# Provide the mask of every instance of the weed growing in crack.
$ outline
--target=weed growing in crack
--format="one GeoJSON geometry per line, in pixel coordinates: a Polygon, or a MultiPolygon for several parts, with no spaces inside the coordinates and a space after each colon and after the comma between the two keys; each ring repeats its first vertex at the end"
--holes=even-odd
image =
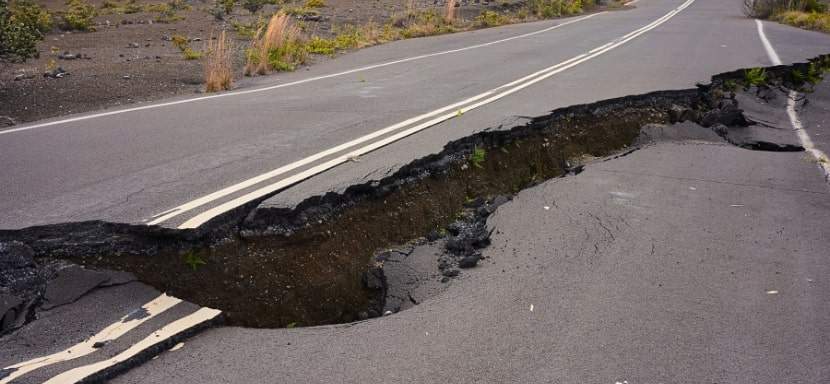
{"type": "Polygon", "coordinates": [[[486,150],[483,148],[475,147],[470,157],[470,163],[475,167],[481,169],[484,167],[482,165],[486,159],[486,150]]]}
{"type": "Polygon", "coordinates": [[[194,272],[201,266],[206,264],[206,262],[192,251],[188,251],[184,256],[184,261],[194,272]]]}
{"type": "Polygon", "coordinates": [[[747,86],[763,86],[767,84],[767,76],[765,68],[752,68],[744,71],[744,79],[747,86]]]}

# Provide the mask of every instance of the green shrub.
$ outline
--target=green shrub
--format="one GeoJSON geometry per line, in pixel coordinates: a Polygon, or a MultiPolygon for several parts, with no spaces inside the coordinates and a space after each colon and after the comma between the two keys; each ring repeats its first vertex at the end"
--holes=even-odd
{"type": "Polygon", "coordinates": [[[0,59],[12,61],[22,61],[29,58],[37,56],[36,44],[42,37],[42,35],[35,26],[15,21],[10,10],[9,11],[7,0],[0,0],[0,59]]]}
{"type": "Polygon", "coordinates": [[[328,55],[332,55],[336,52],[337,46],[336,42],[334,40],[321,38],[317,36],[313,36],[306,44],[306,48],[309,53],[318,54],[328,55]]]}
{"type": "Polygon", "coordinates": [[[506,24],[510,22],[510,18],[506,16],[494,11],[486,10],[479,15],[475,20],[477,25],[481,27],[491,27],[498,26],[506,24]]]}
{"type": "Polygon", "coordinates": [[[129,0],[125,6],[124,9],[124,13],[129,14],[137,13],[142,12],[144,11],[144,7],[140,5],[135,1],[137,0],[129,0]]]}
{"type": "Polygon", "coordinates": [[[68,10],[62,15],[67,29],[85,31],[94,31],[93,19],[96,15],[96,10],[94,6],[83,0],[67,0],[68,10]]]}
{"type": "Polygon", "coordinates": [[[310,8],[319,8],[326,7],[326,4],[324,0],[306,0],[305,5],[305,7],[310,8]]]}
{"type": "Polygon", "coordinates": [[[271,69],[278,71],[291,71],[295,70],[297,65],[303,64],[307,59],[308,52],[300,41],[295,39],[290,39],[280,46],[269,51],[267,61],[271,69]]]}
{"type": "Polygon", "coordinates": [[[53,29],[53,23],[52,15],[44,8],[27,0],[19,0],[11,3],[10,6],[11,17],[14,22],[18,22],[33,27],[42,35],[44,35],[53,29]]]}
{"type": "Polygon", "coordinates": [[[593,1],[575,0],[529,0],[527,4],[530,13],[540,18],[548,18],[559,17],[565,15],[571,15],[583,13],[585,7],[589,5],[593,5],[593,1]]]}

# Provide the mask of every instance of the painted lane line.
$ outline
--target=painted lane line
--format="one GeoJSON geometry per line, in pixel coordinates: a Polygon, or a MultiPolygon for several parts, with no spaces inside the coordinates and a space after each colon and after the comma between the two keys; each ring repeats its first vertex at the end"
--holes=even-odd
{"type": "Polygon", "coordinates": [[[250,187],[313,162],[337,153],[421,121],[449,111],[457,112],[463,106],[477,101],[481,99],[494,94],[502,89],[510,87],[556,69],[578,59],[582,55],[551,67],[536,72],[514,81],[453,104],[441,108],[406,120],[318,153],[284,166],[249,179],[204,196],[159,214],[154,215],[147,225],[156,225],[194,209],[239,191],[250,187]]]}
{"type": "MultiPolygon", "coordinates": [[[[436,118],[381,140],[368,145],[289,177],[281,180],[205,211],[188,220],[179,226],[180,229],[189,229],[196,228],[214,217],[252,201],[261,198],[344,163],[350,159],[362,155],[399,140],[432,126],[458,116],[458,113],[451,113],[436,118]]],[[[696,0],[687,0],[682,5],[651,23],[626,35],[610,45],[606,44],[599,50],[592,50],[593,53],[583,54],[562,63],[541,71],[541,75],[519,84],[499,94],[460,109],[463,113],[493,102],[568,69],[594,58],[618,47],[661,25],[692,4],[696,0]]]]}
{"type": "Polygon", "coordinates": [[[72,369],[62,373],[46,381],[45,384],[67,384],[76,383],[88,377],[112,367],[120,363],[127,361],[142,352],[161,343],[165,342],[169,339],[181,333],[215,319],[222,311],[204,307],[191,314],[164,326],[145,338],[112,358],[72,369]]]}
{"type": "Polygon", "coordinates": [[[798,93],[794,91],[790,91],[789,94],[787,108],[787,113],[791,123],[804,149],[811,154],[822,171],[826,182],[830,182],[830,159],[824,152],[817,148],[815,146],[812,140],[804,128],[796,110],[796,101],[799,97],[798,93]]]}
{"type": "MultiPolygon", "coordinates": [[[[811,154],[822,171],[826,182],[830,182],[830,158],[822,151],[815,146],[811,138],[804,128],[796,109],[796,101],[799,97],[798,93],[794,91],[790,91],[788,95],[787,109],[786,109],[789,120],[798,137],[801,144],[805,151],[811,154]]],[[[760,20],[756,19],[757,29],[760,38],[767,54],[770,60],[773,65],[782,65],[782,61],[765,34],[763,24],[760,20]]]]}
{"type": "Polygon", "coordinates": [[[235,91],[218,94],[168,102],[93,114],[31,125],[0,131],[0,135],[7,134],[74,122],[132,112],[177,105],[213,99],[234,96],[256,93],[318,81],[400,64],[433,57],[457,53],[490,46],[518,39],[525,38],[544,33],[606,13],[603,11],[581,17],[539,30],[498,40],[455,49],[425,54],[397,60],[369,65],[335,73],[308,78],[287,83],[240,91],[235,91]]]}
{"type": "Polygon", "coordinates": [[[7,384],[16,378],[33,371],[50,365],[67,361],[91,354],[97,350],[95,343],[105,343],[117,339],[128,332],[172,307],[182,301],[177,298],[164,294],[145,304],[139,309],[123,317],[117,322],[108,326],[104,329],[86,340],[62,351],[46,356],[33,359],[4,368],[3,370],[12,372],[0,381],[0,384],[7,384]]]}
{"type": "Polygon", "coordinates": [[[761,41],[770,60],[773,65],[782,65],[782,62],[780,58],[765,34],[763,24],[759,19],[755,19],[756,24],[758,33],[761,41]]]}

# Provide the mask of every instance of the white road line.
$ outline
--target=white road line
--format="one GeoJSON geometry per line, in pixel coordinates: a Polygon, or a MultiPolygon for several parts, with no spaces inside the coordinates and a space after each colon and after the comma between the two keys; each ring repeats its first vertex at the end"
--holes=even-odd
{"type": "MultiPolygon", "coordinates": [[[[804,128],[796,110],[796,101],[799,97],[798,93],[794,91],[790,91],[788,95],[787,112],[790,122],[800,141],[803,148],[812,155],[823,173],[826,181],[830,182],[830,160],[826,154],[815,146],[812,140],[804,128]]],[[[780,65],[783,63],[774,48],[767,38],[764,30],[762,21],[756,19],[758,33],[764,47],[769,58],[773,65],[780,65]]]]}
{"type": "Polygon", "coordinates": [[[517,80],[453,104],[403,121],[340,145],[331,148],[284,166],[249,179],[210,194],[201,197],[160,214],[155,215],[148,225],[156,225],[201,206],[290,171],[326,157],[343,151],[349,148],[366,142],[423,120],[450,111],[454,112],[450,116],[456,116],[458,111],[464,106],[496,93],[501,89],[510,87],[555,69],[581,57],[581,56],[542,70],[517,80]]]}
{"type": "Polygon", "coordinates": [[[164,342],[168,339],[180,333],[211,320],[217,317],[222,312],[218,310],[204,307],[191,314],[162,327],[126,350],[111,358],[88,365],[75,368],[60,374],[46,381],[45,384],[67,384],[76,383],[94,374],[102,371],[115,365],[128,360],[143,351],[160,343],[164,342]]]}
{"type": "Polygon", "coordinates": [[[773,47],[767,38],[765,34],[763,24],[761,20],[755,19],[759,36],[769,58],[773,65],[782,65],[782,61],[773,47]]]}
{"type": "MultiPolygon", "coordinates": [[[[281,180],[205,211],[188,220],[179,226],[180,229],[195,228],[221,214],[235,208],[306,179],[343,163],[350,159],[372,151],[454,117],[458,115],[457,111],[430,120],[386,138],[355,150],[302,172],[281,180]]],[[[466,112],[495,101],[591,59],[627,43],[637,37],[661,25],[692,4],[696,0],[688,0],[681,5],[655,21],[616,40],[573,58],[564,62],[542,70],[506,85],[487,92],[491,93],[512,86],[512,88],[486,99],[467,106],[460,109],[461,112],[466,112]]],[[[176,215],[183,213],[177,211],[176,215]]]]}
{"type": "Polygon", "coordinates": [[[543,33],[597,16],[607,12],[597,12],[536,31],[489,42],[456,49],[430,53],[382,63],[374,64],[345,71],[308,78],[287,83],[240,91],[236,91],[175,101],[99,113],[35,124],[0,131],[0,135],[7,134],[74,122],[131,112],[164,107],[218,98],[242,95],[262,92],[352,74],[389,66],[423,59],[481,48],[514,40],[528,37],[543,33]]]}
{"type": "Polygon", "coordinates": [[[181,302],[180,299],[163,294],[155,299],[145,304],[138,310],[121,318],[118,322],[110,325],[88,339],[62,351],[46,356],[33,359],[3,368],[12,372],[0,381],[0,384],[5,384],[25,374],[46,366],[67,361],[91,354],[98,349],[93,346],[97,343],[105,343],[118,338],[135,328],[181,302]]]}
{"type": "Polygon", "coordinates": [[[790,91],[788,100],[787,111],[790,121],[804,149],[811,154],[824,174],[825,181],[830,182],[830,159],[824,152],[817,148],[804,128],[796,110],[796,101],[799,97],[798,93],[794,91],[790,91]]]}

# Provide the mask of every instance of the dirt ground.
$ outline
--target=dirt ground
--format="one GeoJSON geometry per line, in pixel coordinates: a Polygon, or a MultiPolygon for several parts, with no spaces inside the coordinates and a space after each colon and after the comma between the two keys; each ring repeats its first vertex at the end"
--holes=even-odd
{"type": "MultiPolygon", "coordinates": [[[[184,19],[170,23],[157,22],[158,13],[142,12],[129,14],[107,13],[100,9],[105,0],[90,0],[99,11],[94,32],[71,32],[55,29],[37,46],[41,57],[21,63],[0,63],[0,127],[51,117],[112,107],[175,96],[202,92],[202,60],[185,60],[182,51],[169,40],[178,34],[192,40],[190,44],[194,50],[202,50],[206,41],[223,28],[232,31],[231,22],[249,22],[252,18],[250,12],[237,5],[232,13],[222,21],[210,14],[213,0],[185,0],[191,9],[176,12],[184,19]],[[69,73],[60,78],[45,77],[44,72],[57,66],[69,73]],[[67,59],[66,53],[81,57],[67,59]]],[[[334,25],[357,24],[373,21],[381,23],[413,6],[418,9],[443,8],[446,0],[327,0],[325,7],[317,8],[321,17],[303,21],[307,31],[324,36],[330,34],[334,25]]],[[[476,15],[480,10],[520,1],[461,0],[461,15],[476,15]]],[[[37,0],[37,4],[44,6],[52,13],[66,9],[63,0],[37,0]]],[[[236,47],[242,51],[250,42],[233,32],[236,47]]],[[[266,15],[276,10],[276,6],[270,5],[258,12],[266,15]]],[[[303,1],[293,0],[284,6],[301,6],[303,1]]],[[[152,4],[147,0],[139,0],[137,4],[152,4]]],[[[238,77],[242,77],[240,61],[238,77]]]]}

